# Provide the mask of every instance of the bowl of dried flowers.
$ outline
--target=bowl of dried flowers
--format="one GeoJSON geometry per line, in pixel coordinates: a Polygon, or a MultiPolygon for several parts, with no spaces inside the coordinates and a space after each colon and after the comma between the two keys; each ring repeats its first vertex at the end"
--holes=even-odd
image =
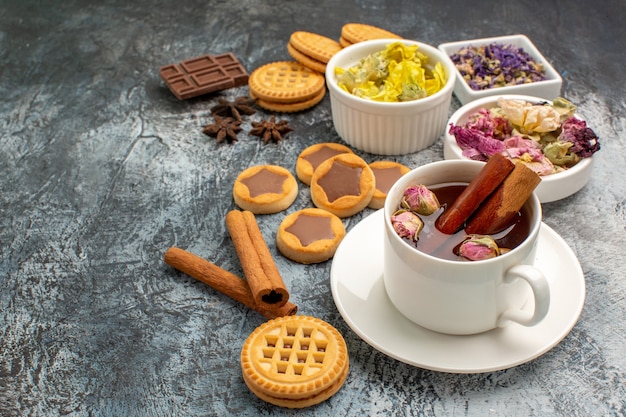
{"type": "Polygon", "coordinates": [[[585,186],[590,179],[593,162],[593,156],[600,148],[599,138],[580,115],[576,113],[576,106],[560,96],[550,101],[539,97],[520,95],[502,95],[482,98],[466,104],[457,110],[449,119],[447,130],[443,138],[444,159],[468,159],[486,161],[497,152],[516,162],[523,162],[539,175],[542,181],[537,187],[536,192],[541,202],[545,203],[562,199],[575,193],[585,186]]]}
{"type": "Polygon", "coordinates": [[[448,117],[455,79],[453,66],[436,47],[412,40],[376,39],[361,42],[345,47],[331,58],[326,67],[326,81],[330,97],[333,124],[339,136],[348,144],[362,151],[382,155],[402,155],[419,151],[435,143],[444,131],[448,117]]]}
{"type": "Polygon", "coordinates": [[[454,93],[461,103],[465,104],[473,100],[492,95],[516,94],[540,97],[549,100],[559,97],[563,79],[527,36],[519,34],[506,36],[442,43],[438,47],[454,65],[456,77],[454,93]]]}

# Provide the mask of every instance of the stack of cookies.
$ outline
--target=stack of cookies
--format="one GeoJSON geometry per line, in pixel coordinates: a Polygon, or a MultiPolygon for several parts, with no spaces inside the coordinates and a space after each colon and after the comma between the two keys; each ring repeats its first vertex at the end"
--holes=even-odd
{"type": "Polygon", "coordinates": [[[381,28],[369,25],[358,23],[346,23],[342,28],[339,43],[343,48],[359,42],[377,39],[401,39],[400,36],[381,28]]]}
{"type": "Polygon", "coordinates": [[[291,36],[287,48],[289,53],[295,60],[312,69],[321,73],[325,73],[326,65],[333,55],[341,50],[342,46],[336,41],[327,37],[314,33],[303,31],[296,31],[291,36]]]}
{"type": "Polygon", "coordinates": [[[322,100],[326,92],[325,79],[323,75],[296,61],[280,61],[266,64],[253,71],[248,80],[248,85],[251,96],[256,99],[256,104],[266,110],[280,112],[296,112],[310,108],[322,100]]]}
{"type": "Polygon", "coordinates": [[[240,357],[243,378],[247,386],[257,397],[271,404],[289,408],[303,408],[317,404],[329,398],[337,392],[345,382],[349,369],[349,358],[345,341],[339,332],[327,322],[310,316],[287,316],[271,320],[261,325],[248,337],[243,346],[240,357]]]}

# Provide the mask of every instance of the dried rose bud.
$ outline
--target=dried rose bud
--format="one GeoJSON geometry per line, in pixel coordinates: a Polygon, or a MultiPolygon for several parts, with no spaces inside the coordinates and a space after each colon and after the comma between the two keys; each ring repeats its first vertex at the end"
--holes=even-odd
{"type": "Polygon", "coordinates": [[[406,209],[424,215],[429,215],[440,209],[440,204],[435,194],[424,185],[409,186],[405,191],[401,201],[401,206],[406,209]]]}
{"type": "Polygon", "coordinates": [[[459,255],[465,258],[473,261],[489,259],[500,255],[500,250],[494,239],[489,236],[481,235],[469,235],[461,244],[459,248],[459,255]]]}
{"type": "Polygon", "coordinates": [[[419,234],[422,230],[424,226],[422,219],[416,214],[410,211],[402,210],[397,210],[391,217],[392,226],[398,235],[402,238],[409,238],[416,242],[419,238],[419,234]]]}

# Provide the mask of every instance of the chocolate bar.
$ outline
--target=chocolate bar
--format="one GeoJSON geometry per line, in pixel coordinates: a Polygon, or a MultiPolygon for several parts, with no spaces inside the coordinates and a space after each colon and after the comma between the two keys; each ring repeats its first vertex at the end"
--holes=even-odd
{"type": "Polygon", "coordinates": [[[168,87],[179,100],[183,100],[213,92],[244,85],[248,82],[249,75],[246,70],[231,52],[217,55],[206,55],[194,58],[175,64],[163,66],[160,70],[160,75],[168,87]]]}

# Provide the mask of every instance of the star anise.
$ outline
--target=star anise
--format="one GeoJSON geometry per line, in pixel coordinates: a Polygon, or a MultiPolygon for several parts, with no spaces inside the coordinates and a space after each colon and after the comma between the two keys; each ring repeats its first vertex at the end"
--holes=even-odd
{"type": "Polygon", "coordinates": [[[259,122],[252,122],[252,128],[249,133],[262,139],[264,143],[272,142],[276,143],[282,140],[284,136],[293,130],[288,124],[287,120],[276,122],[275,118],[273,115],[269,121],[264,119],[259,122]]]}
{"type": "Polygon", "coordinates": [[[210,109],[213,115],[216,115],[226,117],[231,117],[236,120],[242,121],[242,115],[252,115],[257,111],[252,107],[257,100],[244,96],[235,99],[235,101],[230,101],[223,98],[218,98],[218,104],[214,106],[210,109]]]}
{"type": "Polygon", "coordinates": [[[237,135],[242,129],[240,126],[241,121],[228,117],[223,118],[217,115],[214,115],[214,123],[205,126],[202,131],[206,135],[216,138],[218,143],[227,142],[232,143],[238,140],[237,135]]]}

